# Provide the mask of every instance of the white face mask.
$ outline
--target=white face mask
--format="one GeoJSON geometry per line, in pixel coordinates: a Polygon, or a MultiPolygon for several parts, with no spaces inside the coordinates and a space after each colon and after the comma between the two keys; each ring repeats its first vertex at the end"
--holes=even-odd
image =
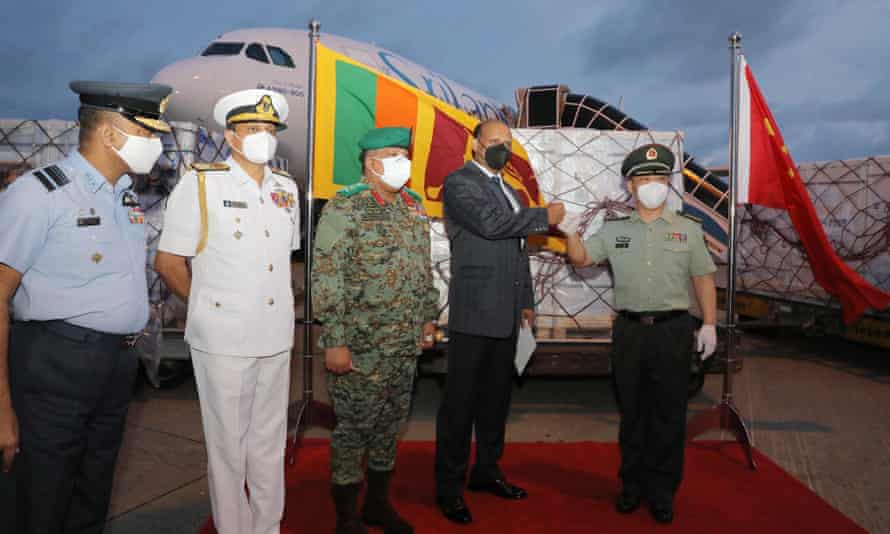
{"type": "Polygon", "coordinates": [[[637,187],[637,196],[639,201],[648,209],[657,209],[665,202],[670,188],[665,184],[658,182],[651,182],[637,187]]]}
{"type": "Polygon", "coordinates": [[[119,150],[112,146],[112,148],[115,152],[127,165],[131,172],[138,174],[144,174],[149,173],[164,150],[161,140],[157,136],[145,137],[128,134],[119,129],[114,127],[120,133],[127,138],[123,147],[119,150]]]}
{"type": "Polygon", "coordinates": [[[411,160],[401,155],[382,158],[378,159],[383,165],[383,174],[376,173],[386,185],[395,190],[401,189],[407,182],[410,178],[411,172],[411,160]]]}
{"type": "Polygon", "coordinates": [[[277,148],[277,138],[270,133],[264,131],[248,135],[243,138],[238,138],[242,140],[242,150],[240,151],[244,157],[253,163],[260,165],[266,164],[269,161],[274,158],[277,148]]]}

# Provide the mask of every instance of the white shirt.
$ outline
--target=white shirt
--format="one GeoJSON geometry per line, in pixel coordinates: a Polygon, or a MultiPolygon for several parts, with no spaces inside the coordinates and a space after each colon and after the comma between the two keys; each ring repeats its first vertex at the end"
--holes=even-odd
{"type": "MultiPolygon", "coordinates": [[[[516,198],[512,190],[504,181],[500,174],[490,172],[490,171],[474,160],[471,160],[478,168],[490,178],[496,178],[499,185],[504,195],[508,200],[513,209],[514,213],[518,213],[520,211],[521,207],[516,198]]],[[[520,249],[524,248],[526,243],[526,238],[520,238],[520,249]]]]}
{"type": "Polygon", "coordinates": [[[158,250],[182,256],[194,256],[185,338],[191,347],[207,353],[249,357],[269,356],[291,349],[294,335],[294,302],[291,280],[290,252],[299,248],[300,238],[299,199],[297,186],[291,178],[275,174],[267,165],[261,189],[231,158],[225,162],[231,167],[229,171],[205,171],[208,220],[208,235],[205,249],[195,257],[201,231],[196,171],[191,171],[182,178],[168,199],[158,250]]]}
{"type": "Polygon", "coordinates": [[[508,200],[513,209],[514,213],[518,213],[520,211],[521,207],[517,201],[513,191],[508,189],[507,185],[499,174],[491,172],[474,160],[471,161],[490,178],[496,178],[499,185],[502,191],[508,200]]]}

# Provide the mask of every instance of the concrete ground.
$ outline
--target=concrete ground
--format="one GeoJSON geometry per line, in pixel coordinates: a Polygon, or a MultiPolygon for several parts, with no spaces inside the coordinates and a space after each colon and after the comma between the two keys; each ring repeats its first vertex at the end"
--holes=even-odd
{"type": "MultiPolygon", "coordinates": [[[[740,352],[746,357],[743,371],[735,376],[736,404],[749,425],[755,446],[822,497],[872,533],[890,533],[890,355],[882,351],[834,339],[809,338],[794,334],[783,337],[745,335],[740,352]]],[[[143,386],[133,402],[118,469],[107,533],[195,533],[210,512],[206,473],[206,463],[197,398],[193,380],[175,389],[160,391],[143,386]]],[[[529,378],[516,385],[507,435],[509,441],[616,441],[618,418],[608,378],[561,379],[529,378]]],[[[434,378],[422,378],[417,382],[412,416],[404,431],[405,440],[432,440],[440,386],[434,378]]],[[[690,404],[690,414],[710,406],[721,397],[722,377],[709,374],[704,389],[690,404]]],[[[316,360],[316,398],[327,400],[320,362],[316,360]]],[[[300,365],[294,365],[292,397],[298,399],[301,386],[300,365]]],[[[322,438],[327,432],[312,428],[307,435],[322,438]]],[[[703,437],[720,438],[718,432],[703,437]]]]}

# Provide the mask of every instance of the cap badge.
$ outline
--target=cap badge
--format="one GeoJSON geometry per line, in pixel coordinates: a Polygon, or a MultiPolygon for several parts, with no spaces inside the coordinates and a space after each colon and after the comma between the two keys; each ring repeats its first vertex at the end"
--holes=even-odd
{"type": "Polygon", "coordinates": [[[649,161],[657,160],[658,156],[657,150],[653,147],[647,150],[646,155],[646,160],[649,161]]]}
{"type": "Polygon", "coordinates": [[[271,99],[269,95],[263,95],[261,99],[258,103],[256,108],[257,112],[267,114],[272,113],[273,109],[273,105],[271,99]]]}

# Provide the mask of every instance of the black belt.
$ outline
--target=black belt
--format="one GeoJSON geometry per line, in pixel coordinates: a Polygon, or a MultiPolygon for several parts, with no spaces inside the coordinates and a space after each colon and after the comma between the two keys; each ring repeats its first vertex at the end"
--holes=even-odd
{"type": "Polygon", "coordinates": [[[663,311],[641,312],[636,312],[624,310],[619,310],[618,315],[627,319],[646,325],[652,325],[673,319],[688,314],[688,310],[671,310],[663,311]]]}
{"type": "Polygon", "coordinates": [[[136,337],[132,335],[118,334],[114,334],[102,332],[88,328],[79,326],[60,320],[51,320],[49,321],[18,321],[18,324],[40,328],[72,341],[83,343],[115,346],[129,346],[136,337]]]}

